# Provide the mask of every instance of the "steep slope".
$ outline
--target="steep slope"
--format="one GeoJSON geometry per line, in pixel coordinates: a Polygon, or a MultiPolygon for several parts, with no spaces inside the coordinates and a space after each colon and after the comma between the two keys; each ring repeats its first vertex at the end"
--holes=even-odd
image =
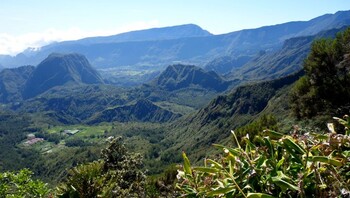
{"type": "Polygon", "coordinates": [[[25,98],[29,98],[35,96],[48,90],[53,87],[62,85],[67,84],[99,84],[103,83],[103,81],[99,74],[92,67],[88,61],[84,56],[77,54],[55,54],[50,55],[38,65],[26,83],[24,88],[23,95],[25,98]]]}
{"type": "Polygon", "coordinates": [[[5,69],[0,72],[0,103],[16,102],[22,100],[21,89],[32,73],[36,67],[32,66],[23,66],[21,67],[10,69],[5,69]]]}
{"type": "Polygon", "coordinates": [[[163,40],[139,40],[135,39],[117,43],[113,42],[103,43],[94,42],[89,44],[70,42],[64,45],[56,44],[43,47],[34,53],[23,53],[13,58],[6,58],[0,63],[6,66],[10,66],[24,64],[36,64],[50,53],[54,52],[69,53],[75,52],[85,54],[94,66],[101,67],[109,67],[132,66],[138,65],[141,66],[147,65],[148,66],[159,67],[177,62],[189,63],[197,65],[202,65],[216,57],[229,55],[234,57],[254,55],[261,50],[271,51],[277,49],[282,46],[283,42],[287,39],[299,36],[303,36],[312,35],[324,30],[341,27],[350,24],[350,11],[343,11],[332,14],[328,14],[308,21],[296,22],[292,22],[253,29],[243,30],[220,35],[175,38],[163,40]]]}
{"type": "Polygon", "coordinates": [[[162,88],[169,91],[180,90],[178,89],[188,88],[192,86],[218,91],[223,91],[227,89],[229,85],[229,82],[224,81],[221,77],[214,72],[208,72],[198,67],[190,65],[183,65],[177,64],[179,65],[172,65],[167,67],[167,69],[163,72],[155,79],[149,84],[162,88]]]}
{"type": "Polygon", "coordinates": [[[305,36],[292,38],[285,41],[283,47],[279,50],[275,52],[271,52],[263,53],[256,57],[251,60],[241,67],[233,70],[229,73],[224,76],[228,79],[239,79],[253,81],[274,79],[282,77],[298,71],[302,68],[303,61],[307,55],[310,50],[311,44],[315,38],[330,38],[334,37],[337,33],[346,29],[346,27],[343,27],[339,29],[333,29],[321,32],[315,35],[309,36],[305,36]]]}
{"type": "MultiPolygon", "coordinates": [[[[207,154],[202,151],[211,150],[211,144],[226,141],[229,136],[230,138],[230,130],[231,130],[248,123],[258,116],[267,107],[274,109],[269,104],[271,100],[278,101],[274,98],[279,96],[284,93],[288,93],[291,86],[304,72],[300,72],[280,79],[255,84],[242,86],[235,89],[230,94],[219,96],[210,102],[206,107],[191,115],[181,118],[172,124],[171,125],[168,130],[169,134],[166,141],[174,142],[170,149],[178,151],[184,150],[188,153],[191,153],[193,159],[200,160],[207,154]]],[[[280,108],[285,108],[285,105],[278,104],[280,108]]],[[[288,101],[283,99],[282,103],[286,103],[288,101]]]]}
{"type": "Polygon", "coordinates": [[[165,122],[173,120],[181,116],[180,114],[176,114],[170,111],[164,109],[154,104],[148,100],[144,99],[141,99],[136,102],[137,103],[132,105],[128,105],[111,108],[105,110],[92,117],[92,119],[87,123],[94,124],[102,122],[110,122],[114,121],[125,122],[133,121],[150,122],[165,122]]]}

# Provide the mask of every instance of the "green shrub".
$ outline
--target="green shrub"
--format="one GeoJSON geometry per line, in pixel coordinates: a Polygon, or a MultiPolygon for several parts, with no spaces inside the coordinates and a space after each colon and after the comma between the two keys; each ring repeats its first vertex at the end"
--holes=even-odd
{"type": "Polygon", "coordinates": [[[233,134],[237,147],[233,148],[220,145],[213,145],[223,151],[223,156],[218,159],[205,159],[205,166],[192,167],[185,153],[183,153],[183,157],[184,161],[183,170],[178,170],[178,178],[177,187],[185,197],[191,197],[268,197],[336,197],[341,196],[346,197],[350,197],[350,177],[349,173],[350,167],[350,118],[346,117],[347,120],[336,118],[345,128],[346,134],[337,134],[334,129],[333,124],[329,124],[330,133],[321,134],[311,133],[300,134],[299,131],[295,131],[290,135],[286,135],[270,130],[264,130],[264,136],[259,135],[254,138],[257,144],[253,144],[249,136],[244,138],[246,148],[242,148],[234,133],[233,134]]]}
{"type": "Polygon", "coordinates": [[[43,197],[47,197],[49,193],[49,189],[46,184],[39,180],[35,180],[31,178],[32,174],[33,174],[30,170],[26,169],[23,169],[17,172],[8,172],[0,173],[0,197],[35,197],[39,198],[43,197]]]}

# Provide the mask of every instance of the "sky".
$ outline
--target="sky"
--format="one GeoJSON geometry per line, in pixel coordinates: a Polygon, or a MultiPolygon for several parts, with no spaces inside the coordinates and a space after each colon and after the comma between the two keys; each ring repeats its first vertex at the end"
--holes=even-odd
{"type": "Polygon", "coordinates": [[[256,28],[261,26],[278,24],[291,21],[305,21],[327,13],[334,13],[341,10],[350,10],[350,0],[225,0],[107,0],[0,0],[0,54],[7,54],[14,55],[29,47],[37,48],[55,41],[74,40],[87,37],[112,35],[128,31],[185,24],[196,24],[214,34],[221,34],[244,29],[256,28]]]}

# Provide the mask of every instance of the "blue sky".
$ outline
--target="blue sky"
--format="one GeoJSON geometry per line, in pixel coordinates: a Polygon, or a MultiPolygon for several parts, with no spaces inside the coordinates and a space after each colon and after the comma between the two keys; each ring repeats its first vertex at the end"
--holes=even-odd
{"type": "Polygon", "coordinates": [[[39,47],[54,41],[69,40],[98,35],[110,35],[133,30],[193,23],[198,25],[214,34],[220,34],[238,30],[258,27],[292,21],[307,20],[328,13],[333,13],[340,10],[350,10],[350,0],[231,0],[174,0],[170,1],[160,0],[61,0],[0,0],[0,54],[15,54],[29,47],[39,47]]]}

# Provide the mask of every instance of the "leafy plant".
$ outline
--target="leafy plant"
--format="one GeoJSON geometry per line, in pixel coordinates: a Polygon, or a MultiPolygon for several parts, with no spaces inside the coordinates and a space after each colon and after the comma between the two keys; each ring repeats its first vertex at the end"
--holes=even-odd
{"type": "Polygon", "coordinates": [[[232,148],[221,145],[213,145],[223,151],[223,155],[217,159],[205,159],[204,166],[197,166],[191,167],[190,162],[185,153],[183,153],[183,157],[184,161],[183,170],[178,170],[178,177],[177,187],[185,197],[243,197],[247,198],[264,197],[325,197],[350,196],[350,176],[348,173],[350,169],[350,144],[349,129],[350,119],[346,116],[344,119],[336,118],[342,125],[346,127],[346,134],[336,134],[333,125],[329,123],[330,133],[321,134],[311,133],[300,134],[299,130],[295,129],[291,135],[286,135],[270,130],[265,130],[263,135],[257,135],[254,138],[257,143],[253,144],[248,134],[244,139],[245,143],[244,149],[241,145],[234,132],[232,133],[238,147],[232,148]]]}

